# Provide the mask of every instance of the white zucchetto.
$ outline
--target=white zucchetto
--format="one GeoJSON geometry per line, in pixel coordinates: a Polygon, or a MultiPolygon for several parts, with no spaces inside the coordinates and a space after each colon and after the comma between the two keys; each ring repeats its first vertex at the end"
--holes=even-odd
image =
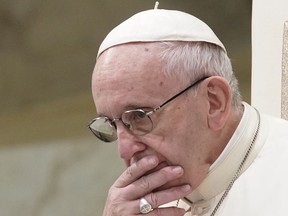
{"type": "Polygon", "coordinates": [[[146,42],[169,41],[190,41],[195,42],[199,41],[212,43],[222,48],[226,52],[225,47],[208,25],[199,19],[189,14],[180,11],[159,9],[152,9],[150,10],[143,11],[134,15],[114,28],[106,37],[100,46],[98,51],[97,58],[101,55],[100,54],[109,48],[117,45],[134,42],[146,42]]]}

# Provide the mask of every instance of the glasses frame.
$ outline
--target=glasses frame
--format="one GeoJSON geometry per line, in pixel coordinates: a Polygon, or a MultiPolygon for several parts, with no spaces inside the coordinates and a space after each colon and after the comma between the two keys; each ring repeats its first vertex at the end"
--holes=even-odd
{"type": "MultiPolygon", "coordinates": [[[[157,112],[162,109],[165,105],[172,101],[185,92],[211,76],[206,76],[204,77],[203,77],[194,82],[190,85],[175,95],[170,98],[160,105],[150,111],[143,111],[145,110],[138,108],[140,109],[129,110],[125,111],[121,116],[126,113],[138,111],[142,112],[146,117],[148,117],[151,122],[152,126],[150,131],[140,135],[142,136],[151,132],[154,128],[153,122],[151,118],[150,117],[153,113],[157,112]]],[[[111,119],[106,116],[101,116],[93,119],[89,122],[87,126],[96,137],[101,140],[105,142],[112,142],[118,139],[116,139],[112,141],[106,141],[99,137],[96,132],[95,133],[93,129],[91,126],[93,123],[99,119],[105,119],[114,130],[118,130],[117,129],[115,122],[117,121],[121,121],[126,128],[134,135],[133,130],[130,129],[130,124],[123,122],[122,117],[121,118],[117,118],[111,119]]]]}

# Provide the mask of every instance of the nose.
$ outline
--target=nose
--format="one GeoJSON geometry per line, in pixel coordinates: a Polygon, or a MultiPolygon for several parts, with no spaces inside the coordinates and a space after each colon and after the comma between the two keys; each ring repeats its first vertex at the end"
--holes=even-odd
{"type": "Polygon", "coordinates": [[[117,138],[118,146],[118,151],[119,155],[126,163],[131,160],[132,157],[139,152],[140,152],[146,149],[146,145],[143,143],[139,142],[135,136],[122,124],[118,124],[117,127],[117,134],[118,140],[117,138]]]}

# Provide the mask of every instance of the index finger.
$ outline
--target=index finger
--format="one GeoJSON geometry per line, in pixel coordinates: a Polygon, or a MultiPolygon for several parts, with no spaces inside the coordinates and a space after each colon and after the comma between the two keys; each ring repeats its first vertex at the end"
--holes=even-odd
{"type": "Polygon", "coordinates": [[[138,161],[134,163],[125,170],[116,181],[114,184],[114,186],[120,188],[128,186],[130,184],[135,181],[142,176],[148,171],[154,168],[158,165],[159,161],[157,157],[153,156],[147,156],[138,161]]]}

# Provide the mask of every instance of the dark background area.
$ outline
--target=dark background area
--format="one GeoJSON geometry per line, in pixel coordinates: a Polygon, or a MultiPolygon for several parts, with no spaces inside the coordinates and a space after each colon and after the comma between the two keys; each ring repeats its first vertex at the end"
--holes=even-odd
{"type": "MultiPolygon", "coordinates": [[[[153,8],[156,1],[148,0],[84,0],[80,1],[62,0],[11,0],[7,1],[3,0],[0,3],[0,137],[0,145],[24,144],[46,140],[55,140],[91,136],[86,127],[87,122],[96,115],[90,91],[90,79],[99,45],[109,31],[118,24],[139,11],[153,8]]],[[[158,9],[173,9],[191,13],[204,21],[213,29],[225,46],[232,61],[236,75],[240,83],[240,87],[244,100],[250,102],[251,41],[251,1],[245,0],[161,0],[158,9]]]]}

